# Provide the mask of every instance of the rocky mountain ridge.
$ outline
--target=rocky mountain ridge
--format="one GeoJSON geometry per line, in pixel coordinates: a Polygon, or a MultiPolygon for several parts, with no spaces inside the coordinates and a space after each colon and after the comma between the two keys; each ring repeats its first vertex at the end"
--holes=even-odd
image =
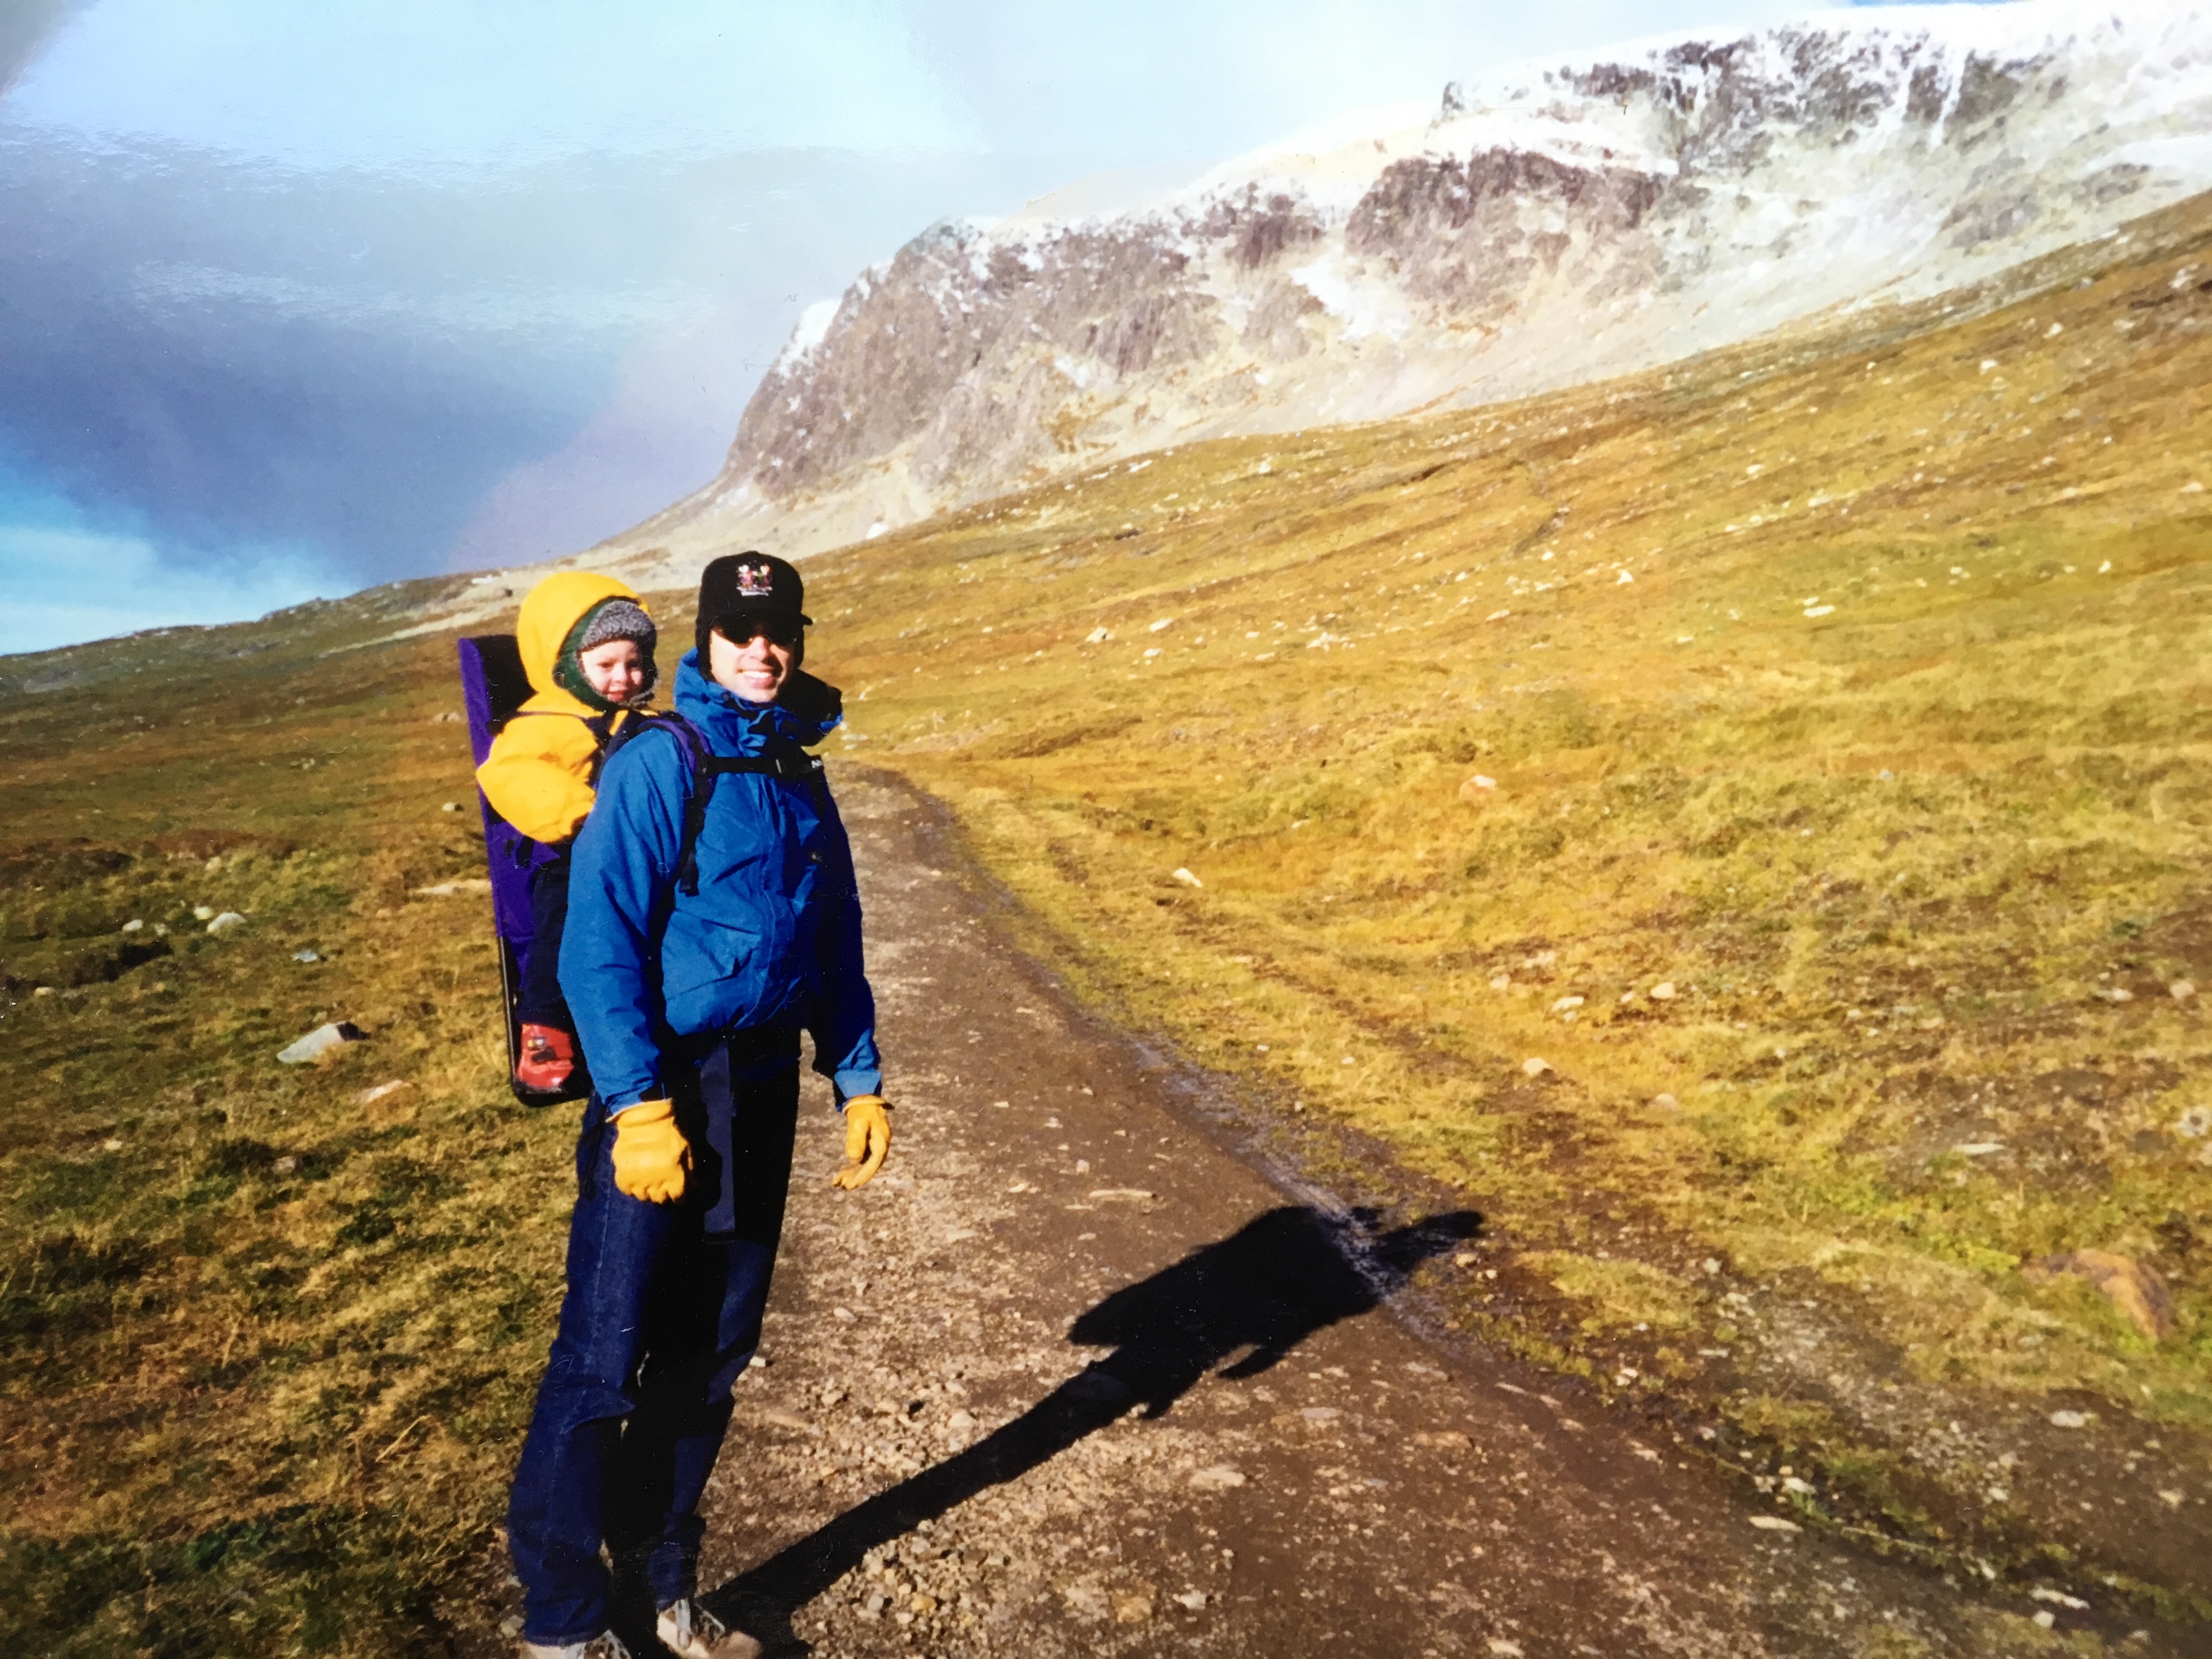
{"type": "Polygon", "coordinates": [[[749,404],[720,477],[615,544],[687,551],[732,541],[801,554],[1107,459],[1192,439],[1357,422],[1444,405],[1488,403],[1640,369],[1852,309],[1942,295],[2212,186],[2212,15],[2204,6],[2130,3],[2094,10],[2033,1],[1826,15],[1761,33],[1662,40],[1448,88],[1440,110],[1364,112],[1239,159],[1161,197],[1115,211],[1060,211],[1049,197],[1006,221],[935,225],[808,315],[749,404]]]}

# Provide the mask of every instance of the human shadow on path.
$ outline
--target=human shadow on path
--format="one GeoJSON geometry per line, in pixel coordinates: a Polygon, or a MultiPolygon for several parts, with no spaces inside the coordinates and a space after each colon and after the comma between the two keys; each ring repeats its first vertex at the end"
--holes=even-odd
{"type": "Polygon", "coordinates": [[[769,1644],[771,1652],[805,1652],[791,1626],[792,1614],[861,1562],[863,1555],[989,1488],[1021,1477],[1137,1407],[1156,1419],[1208,1372],[1238,1380],[1264,1373],[1314,1332],[1369,1311],[1402,1286],[1422,1262],[1477,1233],[1482,1218],[1474,1211],[1451,1212],[1383,1231],[1368,1210],[1338,1218],[1306,1206],[1285,1206],[1258,1217],[1231,1237],[1198,1249],[1152,1277],[1114,1292],[1074,1321],[1067,1337],[1073,1345],[1113,1348],[1027,1411],[959,1453],[866,1500],[705,1597],[711,1609],[769,1644]]]}

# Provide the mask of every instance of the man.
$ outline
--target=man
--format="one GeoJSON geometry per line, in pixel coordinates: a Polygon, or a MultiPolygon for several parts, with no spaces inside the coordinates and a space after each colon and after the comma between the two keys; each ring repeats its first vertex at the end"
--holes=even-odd
{"type": "Polygon", "coordinates": [[[575,849],[559,975],[597,1090],[586,1106],[560,1326],[520,1463],[509,1515],[510,1545],[526,1596],[523,1652],[534,1659],[616,1659],[626,1651],[610,1627],[610,1576],[599,1551],[653,1591],[660,1640],[684,1659],[750,1659],[761,1644],[723,1626],[695,1601],[700,1498],[729,1423],[732,1386],[757,1344],[782,1216],[795,1128],[799,1032],[811,1034],[815,1068],[830,1078],[846,1121],[848,1166],[833,1179],[849,1190],[873,1178],[890,1146],[849,844],[807,745],[822,740],[841,719],[836,692],[804,672],[803,584],[787,562],[750,553],[715,559],[702,576],[696,642],[675,675],[675,719],[648,721],[610,756],[575,849]]]}

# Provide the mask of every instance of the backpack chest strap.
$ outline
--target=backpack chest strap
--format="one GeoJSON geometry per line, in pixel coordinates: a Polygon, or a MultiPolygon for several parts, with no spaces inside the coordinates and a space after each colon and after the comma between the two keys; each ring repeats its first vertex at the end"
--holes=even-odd
{"type": "Polygon", "coordinates": [[[679,858],[678,888],[685,896],[696,896],[698,890],[697,848],[705,826],[708,808],[716,780],[721,775],[737,774],[774,776],[786,781],[805,783],[814,796],[817,811],[828,816],[823,762],[793,745],[777,744],[761,756],[726,757],[708,752],[692,755],[693,782],[686,805],[679,858]]]}

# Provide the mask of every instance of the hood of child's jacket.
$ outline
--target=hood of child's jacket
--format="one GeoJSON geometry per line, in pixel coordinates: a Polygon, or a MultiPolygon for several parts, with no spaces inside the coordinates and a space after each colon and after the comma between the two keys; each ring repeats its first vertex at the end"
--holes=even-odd
{"type": "Polygon", "coordinates": [[[821,742],[842,721],[839,696],[834,689],[799,670],[790,674],[777,703],[758,704],[746,702],[707,676],[700,667],[696,649],[683,657],[675,678],[675,708],[704,732],[717,751],[734,757],[756,753],[775,735],[808,747],[821,742]]]}
{"type": "Polygon", "coordinates": [[[612,598],[641,604],[641,596],[627,584],[613,577],[592,572],[566,571],[550,575],[532,588],[521,605],[516,631],[520,655],[532,689],[540,693],[558,691],[554,672],[563,644],[578,621],[592,607],[612,598]]]}

